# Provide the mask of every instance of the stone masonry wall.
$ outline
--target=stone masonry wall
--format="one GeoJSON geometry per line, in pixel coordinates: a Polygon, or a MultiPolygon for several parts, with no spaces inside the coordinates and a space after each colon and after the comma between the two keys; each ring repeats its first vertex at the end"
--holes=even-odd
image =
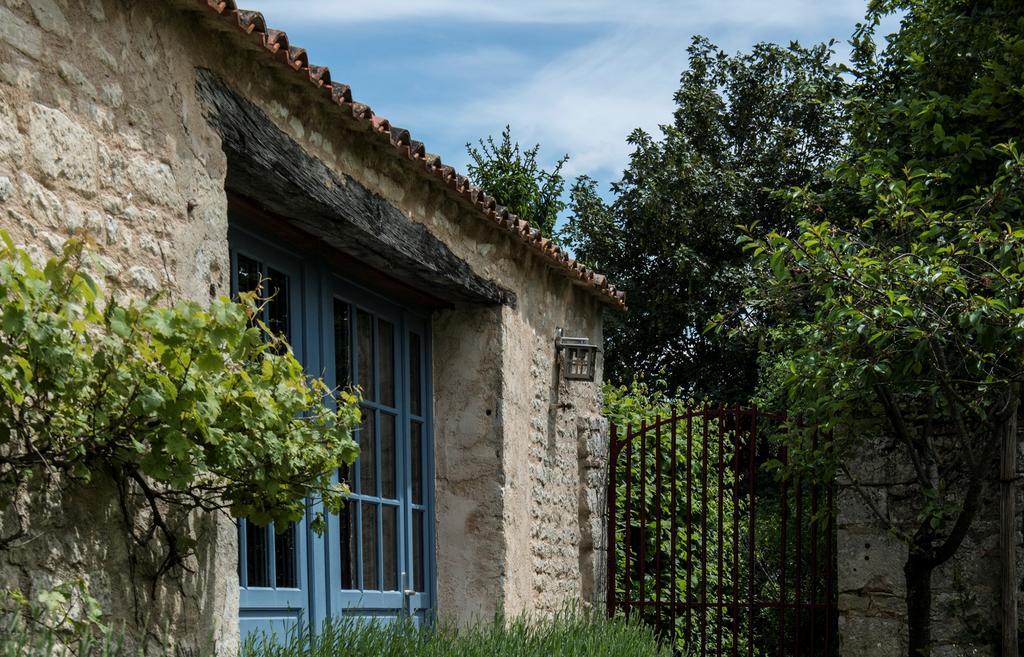
{"type": "MultiPolygon", "coordinates": [[[[841,656],[904,657],[907,653],[904,565],[908,551],[902,542],[880,527],[869,507],[848,481],[841,482],[838,504],[839,631],[841,656]]],[[[997,482],[993,481],[974,526],[955,558],[934,571],[933,580],[933,637],[936,643],[934,657],[995,657],[997,653],[1000,567],[998,551],[999,513],[997,482]]],[[[880,510],[910,527],[913,523],[910,513],[913,474],[900,467],[894,459],[885,456],[899,448],[878,439],[864,454],[870,455],[851,465],[851,471],[880,510]]],[[[1024,565],[1024,545],[1018,543],[1019,568],[1024,565]]],[[[1023,511],[1024,495],[1018,486],[1018,512],[1023,511]]]]}
{"type": "MultiPolygon", "coordinates": [[[[58,253],[64,240],[73,233],[87,233],[99,249],[98,279],[117,294],[149,294],[159,291],[203,300],[227,291],[226,201],[223,189],[225,158],[194,104],[190,105],[192,65],[178,57],[186,36],[180,20],[162,26],[167,11],[152,3],[71,2],[54,0],[5,0],[0,3],[0,226],[40,259],[58,253]]],[[[222,517],[197,518],[194,526],[200,547],[187,572],[161,580],[155,588],[148,576],[154,564],[129,560],[122,518],[111,486],[100,478],[92,487],[65,492],[41,491],[2,512],[0,530],[6,535],[22,525],[29,533],[0,556],[0,587],[18,587],[30,593],[81,576],[109,612],[112,624],[128,626],[130,642],[141,643],[159,636],[168,625],[184,650],[209,650],[212,643],[230,653],[237,638],[237,587],[233,523],[222,517]]]]}
{"type": "MultiPolygon", "coordinates": [[[[227,293],[227,204],[224,187],[227,162],[195,91],[195,69],[207,67],[252,100],[294,140],[335,171],[351,176],[423,224],[480,274],[517,294],[514,307],[457,306],[434,316],[434,347],[438,605],[441,615],[461,621],[490,616],[494,610],[546,612],[584,596],[599,599],[603,578],[599,556],[602,444],[598,383],[558,381],[554,362],[556,329],[601,341],[601,305],[588,293],[553,272],[506,235],[481,221],[474,210],[411,166],[369,132],[341,119],[337,108],[296,81],[296,76],[238,33],[219,29],[206,11],[185,0],[0,0],[0,226],[41,258],[57,251],[66,236],[85,231],[95,240],[100,255],[99,278],[118,294],[166,293],[202,300],[227,293]]],[[[0,557],[0,584],[33,590],[81,575],[134,638],[144,641],[143,617],[160,619],[147,636],[176,636],[183,648],[231,654],[238,644],[235,525],[222,516],[195,519],[200,547],[189,572],[161,582],[154,590],[139,584],[127,560],[112,493],[101,484],[63,497],[44,491],[0,516],[0,532],[26,523],[32,537],[0,557]]]]}

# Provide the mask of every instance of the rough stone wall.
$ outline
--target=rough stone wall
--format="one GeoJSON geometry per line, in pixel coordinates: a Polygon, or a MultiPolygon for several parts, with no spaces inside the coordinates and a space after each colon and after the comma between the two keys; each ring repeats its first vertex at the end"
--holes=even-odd
{"type": "MultiPolygon", "coordinates": [[[[847,479],[841,482],[837,505],[840,654],[844,656],[902,657],[907,654],[905,584],[903,569],[908,550],[902,542],[880,527],[873,513],[847,479]]],[[[993,480],[974,527],[955,557],[933,573],[933,637],[936,643],[935,657],[997,656],[1000,569],[998,547],[999,523],[998,484],[993,480]]],[[[888,513],[901,524],[912,527],[911,506],[913,473],[887,455],[899,449],[883,440],[876,440],[864,453],[868,455],[851,465],[851,472],[882,513],[888,513]]],[[[1018,569],[1024,564],[1024,546],[1018,532],[1018,569]]],[[[1018,485],[1018,514],[1023,509],[1024,495],[1018,485]]],[[[1024,627],[1024,609],[1021,609],[1021,627],[1024,627]]]]}
{"type": "MultiPolygon", "coordinates": [[[[439,612],[460,621],[489,616],[495,609],[548,611],[582,595],[600,597],[600,559],[595,555],[602,493],[598,383],[559,383],[554,370],[556,328],[601,341],[601,306],[591,295],[554,273],[505,234],[486,224],[451,191],[439,187],[364,129],[352,128],[333,106],[239,34],[217,30],[206,13],[181,11],[193,3],[116,0],[0,0],[0,225],[41,257],[56,252],[66,235],[85,230],[97,241],[105,285],[123,294],[169,293],[203,300],[227,292],[226,160],[195,93],[195,68],[209,68],[262,108],[289,136],[334,170],[351,176],[429,228],[478,273],[517,294],[517,305],[498,307],[459,306],[434,318],[435,425],[439,612]]],[[[0,558],[0,585],[39,587],[86,572],[100,598],[111,602],[129,626],[138,623],[128,599],[140,590],[128,577],[109,494],[102,486],[67,500],[22,500],[19,517],[4,515],[2,529],[19,520],[31,523],[33,541],[0,558]]],[[[231,653],[237,641],[236,545],[231,521],[203,518],[195,525],[200,548],[191,573],[162,583],[142,604],[186,644],[231,653]]]]}
{"type": "Polygon", "coordinates": [[[505,422],[512,421],[506,436],[505,476],[507,532],[510,540],[506,568],[511,579],[505,601],[506,609],[513,612],[527,610],[549,614],[571,601],[593,602],[584,595],[593,592],[593,573],[583,573],[580,565],[593,563],[594,540],[590,519],[594,509],[584,504],[600,492],[602,483],[594,480],[585,464],[603,458],[580,449],[580,425],[600,424],[600,402],[597,384],[562,380],[557,369],[554,342],[557,327],[562,327],[567,335],[584,335],[600,343],[601,329],[596,313],[579,312],[563,315],[567,300],[533,295],[514,311],[506,308],[508,337],[506,364],[506,399],[505,422]]]}
{"type": "MultiPolygon", "coordinates": [[[[98,1],[6,0],[0,3],[0,226],[41,259],[57,253],[68,235],[85,231],[96,243],[100,254],[97,275],[115,294],[149,294],[158,290],[202,300],[226,292],[226,201],[223,190],[224,157],[192,100],[192,65],[179,56],[188,35],[163,3],[118,3],[98,1]]],[[[170,625],[184,649],[208,650],[212,641],[229,653],[237,638],[237,588],[233,524],[218,517],[196,518],[194,528],[201,545],[187,572],[165,579],[152,589],[145,553],[136,564],[129,560],[122,519],[112,487],[101,478],[95,485],[61,494],[43,491],[8,508],[0,518],[0,530],[7,534],[21,524],[29,533],[0,556],[0,586],[18,586],[30,592],[81,576],[109,611],[114,625],[127,624],[130,640],[142,642],[146,620],[152,637],[170,625]]]]}

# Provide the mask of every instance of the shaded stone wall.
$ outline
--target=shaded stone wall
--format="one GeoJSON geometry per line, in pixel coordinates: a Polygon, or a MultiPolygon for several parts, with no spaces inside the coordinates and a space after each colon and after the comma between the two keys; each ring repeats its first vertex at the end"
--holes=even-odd
{"type": "MultiPolygon", "coordinates": [[[[599,599],[603,574],[598,549],[604,449],[598,383],[561,383],[556,375],[554,340],[558,327],[601,343],[601,305],[590,294],[558,275],[509,236],[484,223],[468,204],[418,171],[366,129],[342,118],[337,107],[296,81],[292,73],[238,33],[221,29],[206,9],[188,1],[132,2],[125,0],[0,0],[0,226],[41,258],[57,252],[67,235],[85,230],[98,244],[98,277],[117,294],[136,295],[157,291],[202,300],[228,292],[226,161],[217,135],[207,124],[194,86],[197,66],[211,70],[259,106],[291,138],[333,170],[352,177],[425,226],[478,274],[515,293],[518,303],[504,306],[460,305],[434,315],[434,348],[438,603],[441,615],[461,622],[489,616],[497,609],[546,612],[583,596],[599,599]]],[[[231,654],[238,642],[235,525],[226,517],[195,518],[194,529],[200,546],[187,571],[148,587],[137,575],[148,567],[144,560],[131,568],[111,490],[101,483],[60,497],[49,491],[23,500],[0,516],[0,532],[27,524],[31,539],[0,555],[0,585],[34,590],[82,575],[133,638],[145,639],[144,619],[159,618],[150,636],[174,636],[183,648],[231,654]]]]}
{"type": "MultiPolygon", "coordinates": [[[[179,57],[187,36],[181,20],[171,20],[163,3],[72,2],[52,0],[0,1],[0,226],[40,259],[56,254],[69,234],[84,233],[94,240],[100,255],[95,274],[116,295],[138,295],[159,292],[202,300],[227,292],[226,200],[223,189],[224,157],[194,104],[190,104],[192,65],[179,57]]],[[[117,626],[125,625],[132,644],[173,635],[183,650],[232,652],[237,639],[237,589],[234,525],[225,516],[196,517],[192,526],[200,547],[185,570],[154,583],[154,553],[130,549],[113,486],[99,472],[95,485],[63,492],[40,491],[0,513],[0,532],[7,536],[21,525],[28,533],[0,556],[0,585],[34,592],[82,576],[117,626]]]]}
{"type": "MultiPolygon", "coordinates": [[[[848,480],[840,481],[837,509],[840,626],[841,656],[904,657],[907,653],[907,638],[904,566],[908,552],[904,544],[881,527],[872,511],[848,480]]],[[[997,656],[1000,570],[998,546],[999,524],[998,484],[995,472],[974,527],[955,557],[935,571],[933,577],[933,637],[936,643],[935,657],[997,656]]],[[[909,528],[915,524],[910,505],[918,505],[911,487],[914,474],[897,461],[900,448],[878,439],[864,452],[866,456],[849,467],[879,510],[909,528]]],[[[1018,568],[1024,565],[1024,552],[1018,523],[1018,568]]],[[[1024,493],[1018,485],[1018,514],[1024,509],[1024,493]]],[[[1020,609],[1023,628],[1024,609],[1020,609]]]]}

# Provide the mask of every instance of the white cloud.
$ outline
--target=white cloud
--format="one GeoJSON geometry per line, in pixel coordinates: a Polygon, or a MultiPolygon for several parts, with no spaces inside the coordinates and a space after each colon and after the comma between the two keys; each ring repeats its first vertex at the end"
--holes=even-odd
{"type": "Polygon", "coordinates": [[[515,136],[525,143],[542,143],[542,154],[551,159],[568,152],[572,157],[567,169],[569,174],[620,168],[626,158],[625,138],[636,127],[654,130],[671,115],[673,91],[685,58],[686,40],[672,33],[626,29],[567,53],[541,67],[516,86],[470,102],[447,112],[448,122],[468,134],[494,134],[507,123],[512,123],[515,136]]]}
{"type": "MultiPolygon", "coordinates": [[[[864,14],[865,0],[532,0],[379,0],[370,3],[347,0],[306,0],[297,14],[293,3],[283,0],[249,0],[248,5],[265,12],[271,25],[282,22],[292,28],[331,29],[331,24],[360,23],[414,24],[429,19],[475,24],[498,23],[588,25],[593,36],[588,43],[559,51],[540,63],[531,53],[517,52],[515,44],[461,50],[456,47],[408,64],[394,74],[414,76],[427,69],[439,78],[433,96],[394,99],[392,119],[419,135],[456,147],[440,154],[457,165],[466,162],[460,145],[485,134],[497,134],[507,122],[512,125],[514,136],[525,144],[541,143],[543,155],[552,160],[566,152],[573,156],[566,173],[596,172],[604,181],[617,176],[628,159],[627,135],[637,126],[652,131],[672,118],[673,96],[686,63],[686,49],[693,34],[706,34],[727,51],[741,50],[760,40],[817,42],[833,37],[845,39],[864,14]]],[[[359,98],[373,105],[374,98],[359,98]]]]}

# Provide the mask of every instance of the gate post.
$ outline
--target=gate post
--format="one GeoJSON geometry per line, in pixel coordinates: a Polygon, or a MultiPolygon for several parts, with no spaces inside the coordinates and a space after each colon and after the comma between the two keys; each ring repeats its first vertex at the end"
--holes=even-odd
{"type": "Polygon", "coordinates": [[[617,433],[617,426],[611,422],[608,453],[607,502],[607,519],[606,540],[607,552],[606,575],[606,613],[609,618],[613,617],[616,609],[615,590],[616,569],[615,536],[615,520],[617,513],[616,503],[617,469],[616,465],[618,444],[617,433]]]}

